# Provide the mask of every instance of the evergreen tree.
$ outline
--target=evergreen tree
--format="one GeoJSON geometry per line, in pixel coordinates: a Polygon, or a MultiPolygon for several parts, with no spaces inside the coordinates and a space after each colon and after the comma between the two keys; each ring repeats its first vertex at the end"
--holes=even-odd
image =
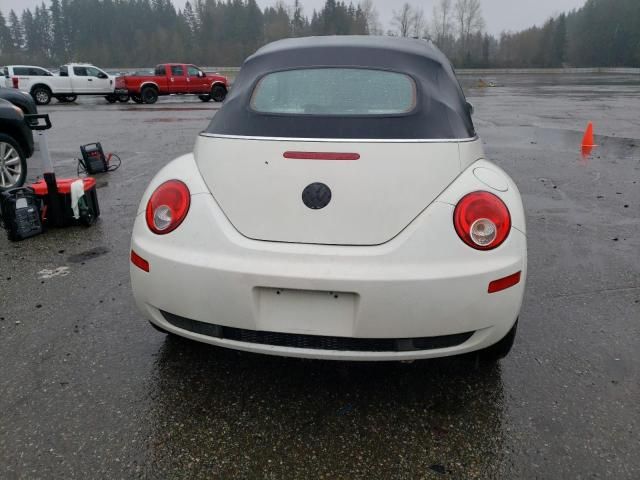
{"type": "Polygon", "coordinates": [[[9,14],[9,27],[12,40],[13,47],[12,51],[17,52],[22,48],[23,44],[23,31],[22,26],[16,12],[12,9],[9,14]]]}
{"type": "Polygon", "coordinates": [[[292,36],[299,37],[304,35],[308,29],[308,22],[303,15],[303,8],[299,0],[295,0],[293,11],[291,30],[292,36]]]}
{"type": "MultiPolygon", "coordinates": [[[[317,35],[369,34],[372,24],[378,32],[371,0],[325,0],[323,8],[313,12],[310,19],[304,15],[304,0],[292,0],[287,4],[280,0],[262,11],[255,0],[188,0],[182,11],[177,12],[171,0],[50,0],[31,9],[0,14],[0,63],[31,63],[49,65],[55,62],[90,61],[103,66],[149,66],[166,61],[187,61],[208,65],[236,65],[266,42],[292,36],[317,35]]],[[[582,8],[550,19],[541,27],[533,27],[517,33],[505,33],[498,39],[481,33],[483,21],[478,8],[474,16],[468,17],[479,0],[441,0],[433,25],[439,46],[461,66],[556,67],[566,64],[577,66],[640,66],[640,0],[587,0],[582,8]],[[458,24],[457,37],[451,25],[454,18],[458,24]]],[[[411,28],[410,34],[422,32],[421,28],[411,28]]]]}
{"type": "Polygon", "coordinates": [[[63,61],[66,57],[66,50],[65,33],[63,21],[61,5],[59,0],[51,0],[51,5],[50,9],[51,15],[52,57],[58,61],[63,61]]]}
{"type": "Polygon", "coordinates": [[[43,2],[40,7],[36,7],[34,17],[35,39],[35,47],[41,58],[51,58],[51,53],[52,38],[51,35],[51,20],[49,12],[44,2],[43,2]]]}
{"type": "Polygon", "coordinates": [[[197,17],[190,2],[187,0],[183,12],[183,16],[189,29],[190,35],[194,36],[199,28],[198,21],[197,17]]]}
{"type": "Polygon", "coordinates": [[[292,22],[287,11],[282,3],[281,3],[273,7],[268,7],[264,13],[264,39],[267,43],[281,39],[290,37],[292,34],[291,28],[292,22]]]}
{"type": "Polygon", "coordinates": [[[0,53],[11,53],[13,50],[13,45],[10,28],[7,26],[6,21],[4,15],[0,11],[0,53]]]}
{"type": "Polygon", "coordinates": [[[35,26],[34,19],[32,12],[28,9],[22,12],[22,18],[21,22],[24,30],[24,47],[27,53],[31,55],[35,55],[37,51],[37,30],[35,26]]]}

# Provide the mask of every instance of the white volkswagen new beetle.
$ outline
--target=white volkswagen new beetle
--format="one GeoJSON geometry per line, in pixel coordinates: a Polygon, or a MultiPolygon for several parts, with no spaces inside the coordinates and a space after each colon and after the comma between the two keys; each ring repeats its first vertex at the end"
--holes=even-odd
{"type": "Polygon", "coordinates": [[[518,188],[505,172],[485,158],[467,103],[449,62],[432,44],[416,40],[368,37],[326,37],[283,40],[262,48],[245,63],[223,107],[197,141],[194,152],[172,161],[155,176],[143,197],[132,235],[131,274],[134,297],[143,312],[159,330],[222,347],[281,356],[362,361],[411,360],[478,352],[489,361],[504,357],[513,345],[525,284],[527,264],[525,218],[518,188]]]}

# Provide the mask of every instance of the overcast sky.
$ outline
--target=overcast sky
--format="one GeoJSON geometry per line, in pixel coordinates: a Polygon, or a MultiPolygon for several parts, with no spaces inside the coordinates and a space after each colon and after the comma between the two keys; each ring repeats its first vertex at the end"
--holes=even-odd
{"type": "MultiPolygon", "coordinates": [[[[488,31],[494,35],[506,30],[518,31],[533,25],[542,23],[550,16],[574,9],[583,5],[586,0],[481,0],[488,31]]],[[[407,0],[374,0],[386,30],[391,19],[393,10],[398,9],[407,0]]],[[[0,0],[0,10],[6,15],[10,9],[22,10],[40,4],[43,0],[0,0]]],[[[432,9],[437,0],[409,0],[408,3],[422,7],[427,15],[427,18],[431,16],[432,9]]],[[[314,9],[320,9],[326,0],[302,0],[306,13],[309,17],[314,9]]],[[[256,0],[262,7],[275,4],[275,0],[256,0]]],[[[179,9],[183,7],[185,0],[172,0],[179,9]]],[[[293,3],[292,0],[285,3],[293,3]]]]}

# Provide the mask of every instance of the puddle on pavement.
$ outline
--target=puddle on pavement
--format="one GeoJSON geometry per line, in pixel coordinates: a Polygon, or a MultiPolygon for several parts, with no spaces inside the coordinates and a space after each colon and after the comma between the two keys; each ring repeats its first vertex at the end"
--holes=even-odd
{"type": "Polygon", "coordinates": [[[595,145],[590,145],[582,146],[582,141],[583,133],[576,131],[542,128],[534,128],[532,144],[539,144],[548,146],[553,145],[557,145],[563,150],[575,151],[576,157],[581,165],[587,165],[589,161],[595,158],[606,160],[618,160],[622,161],[626,159],[632,160],[636,159],[640,160],[640,139],[629,138],[600,135],[595,135],[595,145]]]}
{"type": "Polygon", "coordinates": [[[589,160],[598,159],[607,163],[626,162],[633,162],[640,163],[640,139],[601,135],[595,135],[595,147],[582,149],[584,132],[580,131],[551,128],[523,126],[513,127],[505,127],[493,125],[487,125],[492,129],[498,128],[500,132],[500,140],[492,143],[498,143],[504,146],[513,146],[519,149],[523,147],[551,149],[558,152],[574,154],[577,162],[583,165],[588,164],[589,160]]]}
{"type": "MultiPolygon", "coordinates": [[[[270,472],[274,478],[289,478],[291,472],[315,472],[300,477],[324,476],[328,478],[344,464],[345,452],[356,451],[361,465],[372,466],[363,478],[394,478],[393,471],[373,472],[379,463],[386,463],[388,458],[401,458],[420,472],[447,470],[452,478],[466,478],[467,462],[472,462],[476,471],[490,473],[505,462],[505,397],[500,366],[474,368],[473,362],[465,358],[443,359],[409,364],[339,363],[278,358],[236,352],[188,342],[178,338],[167,338],[158,351],[148,395],[143,398],[140,406],[148,409],[145,453],[151,476],[158,472],[165,478],[178,478],[197,457],[200,465],[211,465],[207,473],[218,478],[237,477],[237,451],[261,465],[269,463],[272,455],[277,455],[270,472]],[[458,445],[455,455],[457,463],[452,460],[450,445],[458,445]],[[316,452],[322,452],[322,468],[319,472],[316,452]],[[305,454],[289,445],[303,445],[305,454]],[[174,452],[179,443],[179,455],[174,452]]],[[[254,478],[250,470],[243,470],[245,478],[254,478]]]]}

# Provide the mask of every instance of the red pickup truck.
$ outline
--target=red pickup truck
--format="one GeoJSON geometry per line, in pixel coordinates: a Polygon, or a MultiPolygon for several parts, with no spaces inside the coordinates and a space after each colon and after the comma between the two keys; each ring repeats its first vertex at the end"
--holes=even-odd
{"type": "Polygon", "coordinates": [[[170,63],[156,66],[154,75],[124,75],[116,78],[115,94],[124,96],[128,95],[137,103],[154,104],[160,96],[175,94],[195,94],[205,103],[212,99],[217,102],[221,102],[225,99],[228,89],[228,81],[226,77],[216,74],[208,74],[195,65],[170,63]]]}

